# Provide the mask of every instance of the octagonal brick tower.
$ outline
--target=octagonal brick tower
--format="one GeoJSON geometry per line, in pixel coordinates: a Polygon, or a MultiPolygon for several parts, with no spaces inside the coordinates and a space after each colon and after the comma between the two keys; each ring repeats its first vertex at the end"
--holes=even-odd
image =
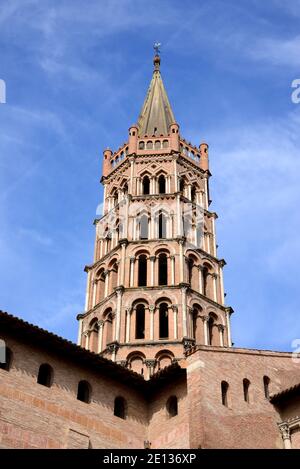
{"type": "Polygon", "coordinates": [[[78,315],[79,325],[78,344],[149,377],[153,373],[176,360],[183,358],[186,350],[195,345],[231,347],[230,320],[231,308],[225,306],[222,270],[226,261],[217,257],[215,230],[216,213],[210,211],[208,146],[205,142],[196,147],[181,136],[160,74],[160,56],[155,54],[153,76],[137,124],[130,126],[128,140],[117,151],[105,150],[103,157],[103,173],[101,181],[104,187],[103,216],[95,221],[96,236],[93,262],[84,269],[88,274],[85,312],[78,315]]]}

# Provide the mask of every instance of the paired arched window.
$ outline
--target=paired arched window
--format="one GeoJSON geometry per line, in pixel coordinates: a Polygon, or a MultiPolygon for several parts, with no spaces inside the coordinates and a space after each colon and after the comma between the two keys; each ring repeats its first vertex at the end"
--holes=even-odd
{"type": "Polygon", "coordinates": [[[83,380],[78,383],[77,398],[79,400],[86,403],[90,403],[91,401],[91,386],[87,381],[83,380]]]}
{"type": "MultiPolygon", "coordinates": [[[[0,369],[7,371],[11,370],[9,369],[11,368],[13,355],[11,349],[5,346],[5,355],[4,357],[0,357],[4,359],[4,362],[0,362],[0,369]]],[[[2,344],[2,341],[1,342],[2,344]]]]}
{"type": "Polygon", "coordinates": [[[268,376],[264,376],[263,379],[264,390],[265,398],[268,399],[269,399],[269,392],[270,378],[268,376]]]}
{"type": "Polygon", "coordinates": [[[159,193],[161,194],[165,194],[166,192],[166,182],[165,177],[164,175],[160,175],[158,179],[158,185],[159,193]]]}
{"type": "Polygon", "coordinates": [[[120,418],[125,419],[126,419],[126,402],[124,398],[120,396],[119,396],[115,398],[114,405],[114,415],[120,418]]]}
{"type": "Polygon", "coordinates": [[[167,303],[161,303],[159,307],[159,338],[161,339],[165,339],[169,337],[169,330],[168,311],[168,307],[167,303]]]}
{"type": "Polygon", "coordinates": [[[178,415],[178,400],[176,396],[171,396],[167,401],[166,407],[167,409],[168,414],[170,418],[175,416],[178,415]]]}
{"type": "Polygon", "coordinates": [[[222,381],[221,384],[221,395],[222,405],[228,407],[228,393],[229,385],[226,381],[222,381]]]}
{"type": "Polygon", "coordinates": [[[145,337],[145,306],[142,304],[141,304],[136,307],[136,323],[135,338],[138,339],[144,339],[145,337]]]}
{"type": "Polygon", "coordinates": [[[163,212],[159,212],[159,231],[158,235],[159,239],[165,239],[167,236],[167,220],[166,216],[163,212]]]}
{"type": "Polygon", "coordinates": [[[37,383],[50,388],[53,382],[53,375],[54,375],[52,367],[48,364],[44,364],[40,365],[37,379],[37,383]]]}
{"type": "Polygon", "coordinates": [[[145,254],[141,254],[138,259],[138,286],[146,286],[147,284],[147,257],[145,254]]]}
{"type": "Polygon", "coordinates": [[[158,262],[158,281],[159,285],[167,285],[168,283],[168,270],[167,255],[166,253],[162,253],[159,255],[158,262]]]}
{"type": "Polygon", "coordinates": [[[244,401],[248,403],[249,403],[249,393],[250,381],[248,379],[244,378],[243,381],[243,389],[244,401]]]}
{"type": "Polygon", "coordinates": [[[143,194],[145,195],[149,195],[150,193],[150,180],[148,176],[144,176],[143,181],[143,194]]]}

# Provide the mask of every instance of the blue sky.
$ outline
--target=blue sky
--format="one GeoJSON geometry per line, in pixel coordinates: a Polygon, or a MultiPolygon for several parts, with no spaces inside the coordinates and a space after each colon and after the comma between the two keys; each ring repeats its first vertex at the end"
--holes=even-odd
{"type": "Polygon", "coordinates": [[[299,304],[300,242],[299,238],[300,106],[291,102],[291,82],[300,76],[300,0],[259,0],[155,1],[131,0],[65,1],[11,0],[0,4],[0,78],[5,80],[7,88],[7,103],[0,106],[0,227],[0,308],[75,341],[77,332],[76,313],[83,311],[86,279],[82,268],[92,260],[96,208],[102,197],[100,183],[102,150],[108,146],[115,150],[127,139],[128,126],[136,121],[152,74],[152,45],[155,40],[162,42],[162,74],[182,136],[196,144],[206,140],[210,147],[212,209],[220,215],[217,224],[219,255],[227,260],[224,275],[227,303],[236,310],[232,317],[233,339],[237,346],[291,351],[291,340],[300,337],[299,304]]]}

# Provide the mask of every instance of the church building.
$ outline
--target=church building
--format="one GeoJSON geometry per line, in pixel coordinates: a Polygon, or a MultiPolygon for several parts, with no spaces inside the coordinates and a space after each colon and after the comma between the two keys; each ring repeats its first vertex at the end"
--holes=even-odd
{"type": "Polygon", "coordinates": [[[300,385],[299,358],[293,353],[249,349],[233,347],[230,322],[233,309],[225,303],[223,276],[225,260],[218,257],[216,235],[217,214],[211,210],[209,156],[209,145],[204,142],[193,144],[182,137],[161,77],[159,52],[154,57],[153,75],[137,123],[129,127],[128,140],[116,150],[104,149],[101,182],[104,188],[102,216],[95,220],[95,246],[92,260],[85,268],[87,279],[85,309],[78,316],[78,340],[75,344],[5,312],[0,312],[0,448],[284,448],[300,448],[300,385]]]}

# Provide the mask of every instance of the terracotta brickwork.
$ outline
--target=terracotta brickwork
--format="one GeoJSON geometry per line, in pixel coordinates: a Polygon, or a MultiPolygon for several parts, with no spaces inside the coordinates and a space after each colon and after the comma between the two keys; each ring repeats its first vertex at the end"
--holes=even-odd
{"type": "Polygon", "coordinates": [[[226,261],[217,257],[215,227],[216,213],[210,212],[208,146],[205,142],[196,147],[181,136],[160,75],[160,58],[156,56],[154,62],[155,68],[148,92],[137,124],[129,128],[128,140],[115,152],[108,149],[104,150],[102,183],[104,187],[103,216],[95,221],[96,235],[93,262],[84,269],[88,273],[85,311],[78,315],[79,323],[78,343],[88,349],[101,354],[131,369],[139,370],[148,378],[157,370],[175,360],[182,358],[189,347],[196,344],[231,346],[230,321],[231,309],[224,303],[223,268],[226,261]]]}
{"type": "Polygon", "coordinates": [[[127,141],[115,151],[108,149],[103,152],[102,181],[104,191],[102,216],[95,221],[95,243],[94,256],[86,267],[87,281],[85,308],[77,317],[79,323],[78,346],[8,314],[0,311],[0,448],[8,448],[293,448],[300,448],[300,402],[299,365],[293,354],[232,348],[230,319],[233,309],[226,305],[223,281],[224,260],[218,257],[215,224],[218,215],[210,210],[208,145],[204,142],[196,147],[181,136],[160,75],[160,56],[154,57],[154,73],[137,124],[130,127],[127,141]]]}

